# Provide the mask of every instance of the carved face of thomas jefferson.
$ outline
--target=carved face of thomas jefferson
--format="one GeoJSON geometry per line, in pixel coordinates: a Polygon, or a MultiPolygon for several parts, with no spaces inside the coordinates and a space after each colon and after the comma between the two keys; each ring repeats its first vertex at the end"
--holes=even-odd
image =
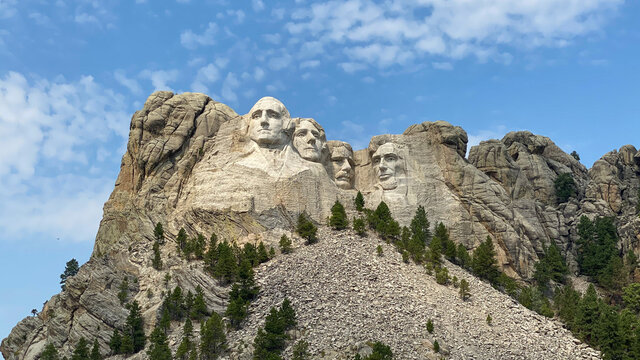
{"type": "Polygon", "coordinates": [[[313,119],[300,119],[296,121],[296,126],[293,138],[293,145],[299,153],[303,159],[314,162],[320,162],[323,148],[326,142],[324,131],[313,119]]]}
{"type": "Polygon", "coordinates": [[[331,161],[333,169],[334,179],[337,186],[343,189],[353,189],[355,176],[354,167],[353,152],[351,146],[347,143],[339,141],[329,141],[328,144],[331,155],[331,161]]]}
{"type": "Polygon", "coordinates": [[[251,109],[249,115],[249,124],[248,133],[249,137],[261,147],[273,148],[285,145],[289,140],[291,121],[289,113],[283,104],[277,99],[270,97],[263,97],[251,109]]]}
{"type": "Polygon", "coordinates": [[[390,190],[395,189],[398,185],[398,181],[397,177],[404,169],[402,160],[399,155],[396,147],[391,143],[385,143],[378,148],[372,157],[372,164],[377,177],[378,177],[379,183],[384,190],[390,190]]]}

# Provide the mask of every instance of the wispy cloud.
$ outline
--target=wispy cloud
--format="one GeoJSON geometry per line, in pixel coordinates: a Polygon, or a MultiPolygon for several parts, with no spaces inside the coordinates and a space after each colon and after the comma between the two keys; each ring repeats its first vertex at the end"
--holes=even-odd
{"type": "Polygon", "coordinates": [[[101,214],[101,206],[113,185],[112,179],[94,178],[86,175],[86,168],[98,166],[108,159],[97,155],[94,146],[101,144],[124,143],[127,135],[127,126],[130,112],[122,95],[100,85],[89,75],[74,81],[36,79],[31,82],[21,73],[11,72],[0,78],[0,141],[3,145],[3,150],[0,154],[0,195],[3,199],[0,209],[0,233],[4,234],[3,238],[23,239],[30,234],[47,233],[75,241],[93,240],[101,214]]]}
{"type": "MultiPolygon", "coordinates": [[[[599,30],[614,11],[622,4],[624,0],[542,0],[533,2],[517,0],[494,1],[488,0],[471,1],[465,0],[400,0],[381,2],[366,0],[331,0],[300,7],[293,12],[286,28],[292,36],[299,38],[301,43],[316,41],[342,47],[348,58],[382,68],[399,65],[428,56],[442,57],[438,62],[445,63],[442,59],[459,59],[475,55],[480,61],[492,60],[507,63],[511,61],[510,49],[517,48],[529,49],[544,46],[565,46],[575,38],[599,30]]],[[[343,67],[347,71],[352,69],[343,67]]]]}
{"type": "Polygon", "coordinates": [[[154,91],[166,90],[171,91],[175,91],[167,83],[177,80],[179,74],[178,70],[156,70],[154,71],[146,69],[148,70],[144,70],[140,73],[140,77],[145,79],[149,79],[154,87],[154,91]]]}
{"type": "Polygon", "coordinates": [[[183,46],[188,49],[193,50],[201,46],[210,46],[215,44],[215,36],[218,30],[218,26],[214,22],[209,22],[205,30],[201,34],[197,34],[190,30],[183,31],[180,36],[180,41],[183,46]]]}

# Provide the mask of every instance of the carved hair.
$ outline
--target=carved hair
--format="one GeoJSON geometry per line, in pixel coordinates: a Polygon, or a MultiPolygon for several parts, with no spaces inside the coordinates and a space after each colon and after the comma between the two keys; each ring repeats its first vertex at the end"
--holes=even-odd
{"type": "Polygon", "coordinates": [[[251,122],[251,116],[257,106],[263,103],[268,102],[274,103],[278,108],[278,110],[282,117],[283,125],[283,131],[291,140],[295,127],[295,123],[291,118],[289,112],[283,103],[277,99],[272,97],[267,96],[260,99],[254,104],[249,113],[244,116],[246,125],[244,131],[245,135],[248,135],[251,122]]]}
{"type": "Polygon", "coordinates": [[[328,142],[327,141],[325,132],[322,126],[312,118],[294,118],[293,120],[296,129],[299,127],[302,122],[306,121],[312,124],[318,131],[320,135],[320,140],[324,143],[328,142]]]}

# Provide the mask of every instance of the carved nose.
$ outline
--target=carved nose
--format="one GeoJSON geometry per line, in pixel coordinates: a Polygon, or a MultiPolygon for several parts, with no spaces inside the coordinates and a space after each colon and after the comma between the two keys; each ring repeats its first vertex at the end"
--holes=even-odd
{"type": "Polygon", "coordinates": [[[308,144],[316,145],[315,144],[316,140],[314,136],[313,138],[313,135],[309,135],[307,140],[308,144]]]}
{"type": "Polygon", "coordinates": [[[341,170],[350,170],[351,168],[351,166],[347,159],[343,160],[342,167],[341,165],[341,170]]]}
{"type": "Polygon", "coordinates": [[[267,128],[269,126],[269,122],[267,117],[263,115],[260,119],[260,124],[263,128],[267,128]]]}

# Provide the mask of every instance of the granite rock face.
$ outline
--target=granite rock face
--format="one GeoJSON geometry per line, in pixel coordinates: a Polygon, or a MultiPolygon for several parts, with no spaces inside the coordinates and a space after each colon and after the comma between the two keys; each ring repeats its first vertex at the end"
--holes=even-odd
{"type": "MultiPolygon", "coordinates": [[[[524,131],[506,134],[502,140],[489,140],[471,148],[467,159],[467,132],[444,121],[427,122],[410,126],[403,134],[374,136],[366,149],[353,151],[349,144],[328,139],[320,123],[308,117],[292,117],[285,105],[271,97],[262,98],[244,116],[203,94],[156,92],[147,99],[143,108],[133,115],[127,147],[115,187],[105,207],[91,259],[67,284],[66,290],[52,297],[38,316],[22,320],[0,347],[6,359],[32,359],[51,341],[66,354],[83,334],[94,334],[106,354],[111,333],[123,325],[127,314],[117,297],[118,287],[126,276],[130,285],[128,301],[135,299],[141,304],[148,334],[155,323],[162,294],[179,284],[185,291],[203,287],[209,308],[220,312],[226,305],[228,289],[221,286],[206,273],[201,262],[187,262],[180,257],[174,240],[182,227],[190,235],[216,233],[221,240],[258,243],[276,247],[282,233],[291,234],[298,214],[305,211],[319,226],[326,223],[332,204],[338,199],[352,216],[355,212],[353,200],[358,190],[363,193],[367,207],[373,209],[384,200],[401,225],[408,225],[418,206],[423,206],[432,225],[443,221],[453,240],[472,250],[489,235],[495,242],[500,265],[508,275],[526,280],[530,277],[543,247],[555,241],[572,263],[576,239],[575,226],[580,216],[617,216],[623,251],[638,251],[640,221],[635,213],[640,177],[640,153],[630,144],[605,155],[590,171],[547,138],[524,131]],[[577,194],[564,204],[556,203],[554,181],[562,173],[571,173],[577,185],[577,194]],[[161,250],[165,265],[161,272],[150,267],[154,224],[164,225],[166,241],[161,250]]],[[[258,272],[259,281],[269,285],[269,272],[267,266],[258,272]]],[[[319,338],[313,349],[322,350],[330,340],[319,338]]],[[[277,295],[269,288],[263,301],[273,301],[277,295]]],[[[177,333],[170,337],[172,349],[180,341],[177,333]]],[[[480,350],[469,344],[468,355],[480,350]]],[[[461,338],[451,336],[452,348],[461,338]]],[[[384,301],[400,301],[392,296],[384,301]]],[[[354,316],[364,316],[355,309],[354,316]]]]}

